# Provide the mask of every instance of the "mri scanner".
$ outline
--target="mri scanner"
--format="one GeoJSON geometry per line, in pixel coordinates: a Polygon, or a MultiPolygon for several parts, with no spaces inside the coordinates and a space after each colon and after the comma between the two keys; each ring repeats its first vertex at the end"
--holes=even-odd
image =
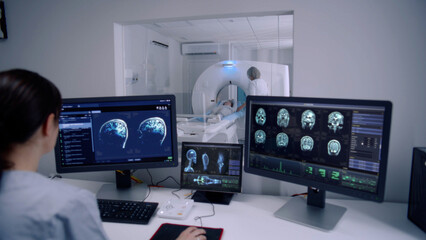
{"type": "Polygon", "coordinates": [[[252,65],[261,71],[261,78],[266,81],[270,91],[269,95],[276,96],[290,96],[289,85],[289,71],[287,65],[263,62],[249,61],[223,61],[212,65],[205,70],[198,78],[193,88],[192,97],[192,104],[193,114],[177,114],[177,121],[178,141],[205,142],[213,142],[236,143],[244,138],[245,109],[224,117],[217,115],[210,114],[211,110],[220,104],[225,100],[232,99],[234,103],[234,111],[245,102],[245,97],[249,92],[249,85],[250,81],[247,76],[247,71],[252,65]],[[244,92],[245,96],[238,96],[238,88],[244,92]],[[229,91],[221,91],[226,88],[229,91]]]}

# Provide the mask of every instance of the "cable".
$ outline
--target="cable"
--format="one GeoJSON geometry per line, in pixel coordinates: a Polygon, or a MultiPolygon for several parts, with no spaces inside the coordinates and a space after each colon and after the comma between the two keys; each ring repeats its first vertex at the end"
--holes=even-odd
{"type": "Polygon", "coordinates": [[[55,174],[48,177],[52,180],[56,178],[62,178],[62,176],[58,174],[55,174]]]}
{"type": "Polygon", "coordinates": [[[307,193],[300,193],[291,195],[291,197],[300,196],[305,196],[309,193],[305,192],[307,193]]]}
{"type": "Polygon", "coordinates": [[[211,202],[210,201],[205,195],[203,195],[207,201],[211,204],[213,213],[209,215],[199,216],[195,217],[194,219],[195,221],[200,220],[200,227],[203,227],[202,220],[202,218],[212,217],[215,216],[215,208],[213,203],[211,202]]]}
{"type": "Polygon", "coordinates": [[[179,200],[180,198],[180,196],[175,193],[181,190],[181,188],[178,189],[173,191],[172,190],[172,194],[178,198],[179,200]]]}
{"type": "Polygon", "coordinates": [[[146,202],[145,201],[149,196],[151,192],[151,186],[150,185],[146,186],[148,187],[148,194],[146,196],[142,201],[142,202],[146,202]]]}
{"type": "Polygon", "coordinates": [[[150,169],[146,169],[148,174],[149,174],[150,178],[151,186],[155,185],[153,183],[153,178],[149,170],[150,169]]]}
{"type": "Polygon", "coordinates": [[[169,179],[175,180],[174,181],[179,187],[180,185],[180,184],[173,176],[169,176],[164,179],[156,183],[155,186],[159,186],[159,184],[169,179]]]}

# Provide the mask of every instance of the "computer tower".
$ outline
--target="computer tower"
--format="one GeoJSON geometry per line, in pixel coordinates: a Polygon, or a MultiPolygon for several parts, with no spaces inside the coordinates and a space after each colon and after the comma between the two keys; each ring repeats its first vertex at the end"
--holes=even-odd
{"type": "Polygon", "coordinates": [[[413,148],[412,166],[411,173],[410,190],[409,195],[408,214],[408,218],[415,224],[425,232],[426,232],[426,147],[421,148],[413,148]]]}

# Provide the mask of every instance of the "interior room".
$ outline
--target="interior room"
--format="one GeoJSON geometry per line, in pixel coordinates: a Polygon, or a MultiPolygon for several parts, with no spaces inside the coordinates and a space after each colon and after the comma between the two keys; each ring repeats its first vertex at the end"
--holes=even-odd
{"type": "MultiPolygon", "coordinates": [[[[257,66],[269,86],[271,96],[309,98],[327,98],[388,101],[392,103],[392,110],[383,202],[402,205],[398,209],[405,219],[410,194],[413,148],[426,146],[426,109],[423,105],[426,101],[426,2],[415,0],[400,1],[396,0],[346,1],[332,0],[311,1],[283,0],[257,1],[251,0],[217,1],[183,0],[140,1],[126,0],[122,1],[104,0],[81,1],[29,0],[3,0],[7,32],[0,40],[0,71],[18,68],[36,72],[53,82],[65,98],[124,97],[170,94],[176,96],[176,122],[179,162],[177,167],[144,169],[134,172],[134,176],[146,182],[157,182],[170,176],[179,180],[185,159],[181,159],[181,142],[217,142],[235,144],[245,144],[245,112],[236,109],[245,103],[249,92],[249,81],[245,73],[250,66],[257,66]],[[206,120],[206,116],[226,100],[232,100],[233,115],[206,120]],[[211,125],[213,130],[206,130],[211,125]]],[[[286,197],[306,191],[306,186],[249,173],[242,171],[242,188],[239,202],[251,201],[244,194],[286,197]]],[[[88,172],[60,173],[63,178],[88,181],[116,182],[115,171],[88,172]]],[[[54,150],[42,157],[37,172],[45,176],[57,175],[54,150]]],[[[418,229],[411,236],[404,228],[415,229],[416,225],[397,227],[396,221],[384,224],[388,228],[396,228],[406,239],[417,239],[425,233],[418,229]]],[[[352,201],[355,197],[329,191],[326,197],[352,201]]],[[[220,226],[210,221],[211,227],[224,227],[223,239],[234,239],[238,235],[228,234],[230,226],[220,226]]],[[[348,210],[336,227],[344,226],[345,217],[351,216],[351,207],[347,206],[348,210]]],[[[164,181],[165,188],[180,188],[174,181],[164,181]]],[[[373,219],[380,227],[386,216],[382,215],[373,219]]],[[[114,236],[115,226],[108,225],[107,235],[114,236]]],[[[206,207],[200,215],[209,215],[211,209],[206,207]]],[[[321,231],[319,237],[325,239],[331,236],[321,231]]],[[[193,225],[200,223],[191,219],[184,224],[193,225]]],[[[364,213],[361,204],[354,209],[364,213]]],[[[207,218],[202,221],[210,226],[207,218]]],[[[148,233],[147,239],[156,231],[148,233]]],[[[129,239],[136,238],[126,233],[129,239]]],[[[273,201],[268,198],[263,202],[273,201]]]]}

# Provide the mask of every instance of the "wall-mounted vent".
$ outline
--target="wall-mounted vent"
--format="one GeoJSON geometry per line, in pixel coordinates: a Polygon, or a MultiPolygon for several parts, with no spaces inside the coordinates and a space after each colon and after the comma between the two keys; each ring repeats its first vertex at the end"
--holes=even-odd
{"type": "Polygon", "coordinates": [[[217,43],[185,43],[183,44],[182,45],[182,55],[212,55],[219,54],[219,44],[217,43]]]}

